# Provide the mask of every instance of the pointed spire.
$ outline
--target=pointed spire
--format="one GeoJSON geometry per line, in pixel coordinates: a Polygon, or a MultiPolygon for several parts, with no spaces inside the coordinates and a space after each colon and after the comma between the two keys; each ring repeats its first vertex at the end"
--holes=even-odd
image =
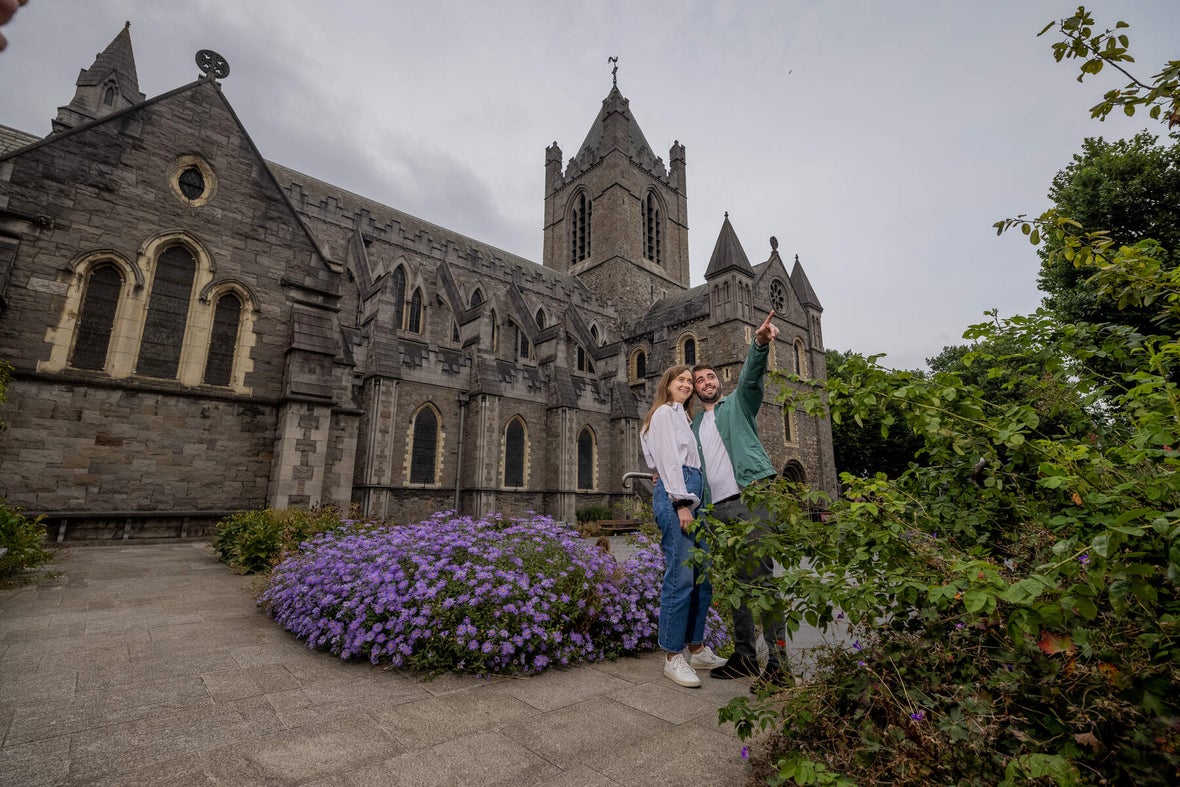
{"type": "Polygon", "coordinates": [[[747,256],[739,241],[726,212],[724,220],[704,277],[707,281],[729,270],[734,270],[752,278],[754,273],[747,256]]]}
{"type": "Polygon", "coordinates": [[[599,160],[614,148],[618,148],[634,160],[650,167],[654,165],[657,159],[639,125],[630,111],[629,102],[618,89],[614,84],[602,104],[602,108],[593,122],[575,158],[586,163],[599,160]]]}
{"type": "Polygon", "coordinates": [[[123,28],[103,51],[97,54],[94,63],[87,69],[82,69],[76,82],[77,89],[75,96],[68,106],[59,108],[59,114],[53,125],[55,131],[61,131],[104,116],[144,101],[147,96],[139,90],[137,73],[130,35],[130,21],[123,28]]]}
{"type": "Polygon", "coordinates": [[[801,304],[822,311],[823,308],[799,260],[798,254],[796,254],[793,267],[789,277],[793,289],[801,304]]]}

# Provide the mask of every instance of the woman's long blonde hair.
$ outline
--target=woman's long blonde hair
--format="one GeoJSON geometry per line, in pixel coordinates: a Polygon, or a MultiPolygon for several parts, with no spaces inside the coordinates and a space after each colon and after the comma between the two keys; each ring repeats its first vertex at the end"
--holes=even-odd
{"type": "MultiPolygon", "coordinates": [[[[673,401],[668,391],[671,382],[681,374],[687,371],[692,375],[692,366],[680,364],[669,367],[661,376],[654,398],[653,404],[645,416],[641,429],[641,434],[647,434],[651,419],[656,410],[662,405],[673,401]]],[[[683,405],[690,421],[692,417],[692,395],[683,405]]]]}

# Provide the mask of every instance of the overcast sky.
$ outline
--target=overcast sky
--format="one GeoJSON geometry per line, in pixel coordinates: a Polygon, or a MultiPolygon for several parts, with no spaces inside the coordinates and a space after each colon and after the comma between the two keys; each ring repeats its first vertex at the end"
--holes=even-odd
{"type": "MultiPolygon", "coordinates": [[[[1043,25],[1073,12],[1075,0],[802,0],[719,2],[509,0],[415,3],[363,0],[31,0],[5,29],[10,45],[0,56],[0,123],[40,135],[74,94],[74,81],[129,20],[141,91],[151,97],[196,79],[195,51],[214,49],[231,64],[223,90],[266,158],[538,262],[541,258],[545,146],[556,140],[566,161],[576,153],[612,84],[608,56],[618,56],[618,84],[654,151],[666,160],[674,139],[686,145],[692,284],[700,284],[726,210],[753,263],[769,256],[768,236],[776,235],[785,258],[798,254],[823,305],[826,346],[887,355],[886,365],[915,369],[993,307],[1008,316],[1038,307],[1036,254],[1019,233],[997,239],[992,223],[1005,216],[1043,211],[1050,181],[1089,136],[1125,137],[1149,126],[1145,116],[1092,122],[1087,109],[1124,81],[1106,72],[1079,85],[1076,65],[1054,64],[1043,25]]],[[[1179,54],[1180,0],[1109,0],[1093,7],[1103,28],[1127,20],[1138,76],[1146,79],[1179,54]]]]}

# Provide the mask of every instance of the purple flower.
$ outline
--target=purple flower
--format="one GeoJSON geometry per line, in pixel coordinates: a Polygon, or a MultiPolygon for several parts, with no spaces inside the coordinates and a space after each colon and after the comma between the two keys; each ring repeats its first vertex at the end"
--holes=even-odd
{"type": "Polygon", "coordinates": [[[862,660],[857,662],[857,666],[862,668],[866,667],[866,662],[862,660]]]}
{"type": "Polygon", "coordinates": [[[740,755],[743,760],[749,760],[749,750],[748,746],[743,745],[741,749],[740,755]]]}
{"type": "MultiPolygon", "coordinates": [[[[655,648],[663,561],[659,545],[641,537],[638,552],[623,564],[580,539],[572,529],[543,515],[512,519],[493,514],[480,520],[442,512],[419,524],[320,534],[275,568],[258,601],[277,622],[309,645],[345,658],[357,658],[413,669],[455,669],[480,674],[517,671],[534,674],[552,665],[596,660],[655,648]]],[[[718,649],[728,639],[718,612],[709,610],[705,642],[718,649]]]]}
{"type": "Polygon", "coordinates": [[[924,711],[920,710],[910,714],[910,719],[921,722],[924,718],[924,711]]]}
{"type": "Polygon", "coordinates": [[[852,645],[853,650],[858,652],[862,650],[862,646],[858,638],[852,645]]]}
{"type": "Polygon", "coordinates": [[[1089,563],[1090,559],[1088,553],[1084,553],[1077,557],[1079,563],[1084,567],[1089,563]]]}

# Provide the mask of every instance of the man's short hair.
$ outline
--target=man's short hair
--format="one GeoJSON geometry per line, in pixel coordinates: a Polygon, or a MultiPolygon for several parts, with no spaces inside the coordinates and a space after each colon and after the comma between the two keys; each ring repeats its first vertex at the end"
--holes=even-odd
{"type": "Polygon", "coordinates": [[[701,363],[693,366],[692,371],[694,378],[697,372],[708,370],[715,372],[715,368],[710,364],[706,363],[701,363]]]}

